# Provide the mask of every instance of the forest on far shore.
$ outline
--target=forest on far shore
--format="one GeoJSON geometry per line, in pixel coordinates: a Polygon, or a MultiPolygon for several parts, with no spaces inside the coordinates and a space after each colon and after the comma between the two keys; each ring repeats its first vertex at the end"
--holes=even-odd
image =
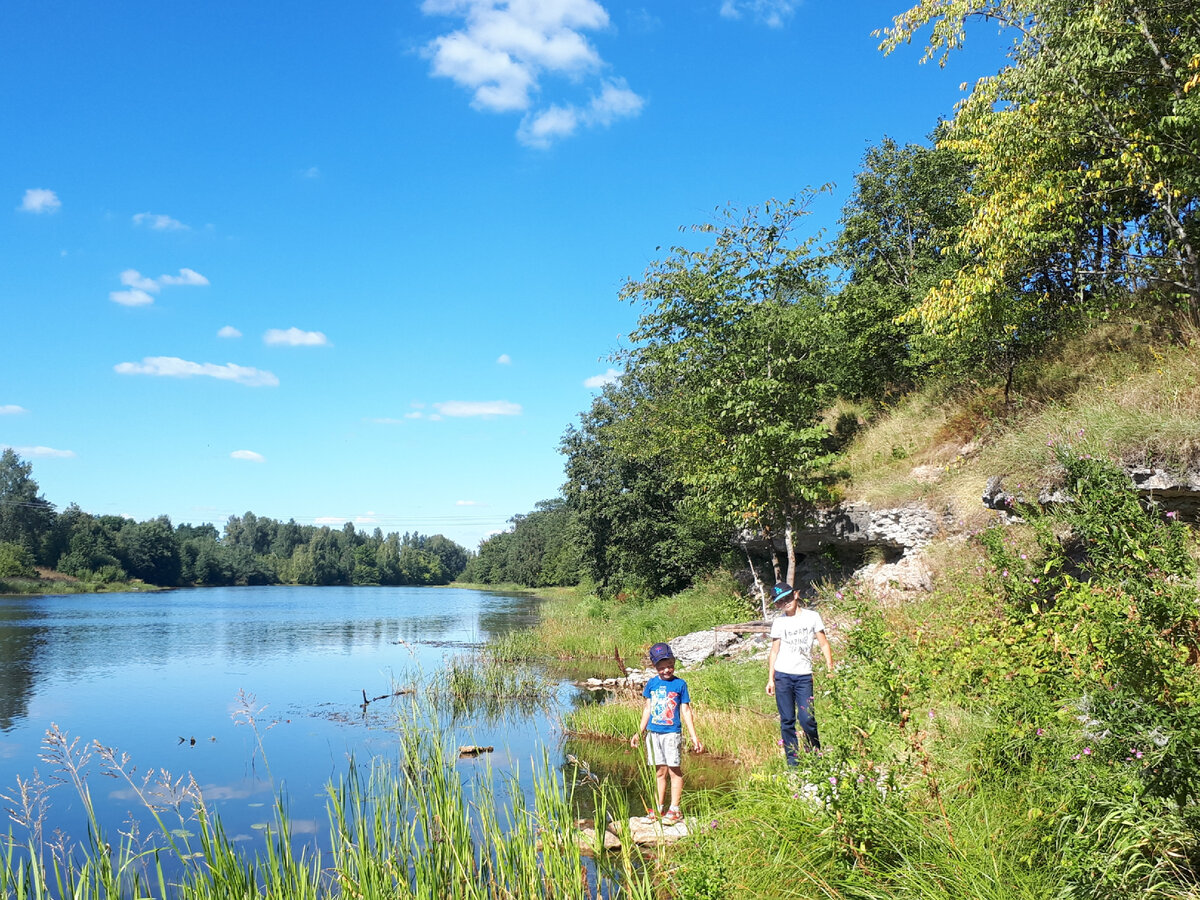
{"type": "Polygon", "coordinates": [[[173,525],[167,515],[139,522],[118,515],[91,515],[73,503],[60,512],[40,494],[30,465],[9,448],[0,453],[0,579],[36,578],[39,566],[88,583],[115,584],[133,579],[161,587],[288,584],[311,585],[447,585],[467,566],[467,549],[443,536],[359,531],[348,521],[341,529],[279,521],[250,512],[229,518],[222,533],[211,523],[173,525]]]}

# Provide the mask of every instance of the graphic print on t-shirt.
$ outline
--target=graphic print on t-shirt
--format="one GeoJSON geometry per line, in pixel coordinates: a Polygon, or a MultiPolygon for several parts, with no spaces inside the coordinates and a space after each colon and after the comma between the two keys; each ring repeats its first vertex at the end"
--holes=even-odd
{"type": "Polygon", "coordinates": [[[654,724],[664,726],[674,726],[676,722],[676,712],[678,708],[678,692],[670,690],[666,687],[660,686],[653,690],[651,697],[651,720],[654,724]]]}

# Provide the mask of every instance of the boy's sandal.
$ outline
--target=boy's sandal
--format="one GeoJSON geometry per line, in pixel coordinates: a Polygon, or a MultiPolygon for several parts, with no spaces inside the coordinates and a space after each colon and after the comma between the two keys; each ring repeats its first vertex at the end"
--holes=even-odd
{"type": "Polygon", "coordinates": [[[645,822],[651,823],[659,821],[662,817],[659,811],[648,808],[646,810],[646,815],[643,817],[645,822]]]}
{"type": "Polygon", "coordinates": [[[660,821],[664,824],[672,825],[682,822],[684,818],[681,812],[676,810],[670,810],[662,816],[660,821]]]}

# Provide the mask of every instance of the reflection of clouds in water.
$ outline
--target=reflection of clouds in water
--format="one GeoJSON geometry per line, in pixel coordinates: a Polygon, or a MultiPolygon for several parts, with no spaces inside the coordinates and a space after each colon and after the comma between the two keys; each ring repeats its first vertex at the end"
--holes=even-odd
{"type": "Polygon", "coordinates": [[[243,799],[270,791],[271,787],[270,783],[264,780],[255,780],[250,782],[244,782],[227,785],[212,784],[201,786],[201,793],[206,801],[221,801],[243,799]]]}
{"type": "Polygon", "coordinates": [[[0,758],[9,759],[14,759],[24,755],[28,755],[28,750],[24,748],[16,742],[0,740],[0,758]]]}
{"type": "Polygon", "coordinates": [[[290,830],[293,835],[306,834],[318,834],[318,822],[314,819],[290,819],[288,823],[290,830]]]}

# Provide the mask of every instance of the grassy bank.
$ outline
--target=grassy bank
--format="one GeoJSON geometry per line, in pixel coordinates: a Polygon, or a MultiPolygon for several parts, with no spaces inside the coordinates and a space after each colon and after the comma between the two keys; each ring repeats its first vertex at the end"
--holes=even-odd
{"type": "MultiPolygon", "coordinates": [[[[807,897],[918,898],[1194,898],[1200,894],[1200,710],[1200,638],[1194,536],[1169,514],[1141,506],[1123,474],[1088,454],[1060,445],[1046,453],[1077,502],[1047,515],[1025,509],[1026,522],[953,537],[930,552],[938,575],[933,593],[901,604],[886,604],[848,587],[824,596],[820,610],[833,628],[837,672],[817,671],[817,711],[824,747],[793,774],[783,769],[772,702],[764,695],[765,660],[712,661],[686,671],[700,735],[710,752],[741,762],[738,788],[708,794],[685,789],[685,806],[707,825],[673,857],[672,896],[691,898],[807,897]]],[[[625,609],[620,602],[585,598],[547,604],[535,644],[556,654],[592,653],[615,644],[628,648],[707,626],[703,614],[679,615],[698,600],[694,594],[625,609]]],[[[635,729],[641,698],[632,694],[574,711],[566,725],[573,732],[623,741],[635,729]]]]}
{"type": "Polygon", "coordinates": [[[141,580],[125,581],[85,581],[48,569],[37,569],[37,577],[16,577],[0,578],[0,595],[78,594],[91,593],[151,592],[170,589],[147,584],[141,580]]]}

